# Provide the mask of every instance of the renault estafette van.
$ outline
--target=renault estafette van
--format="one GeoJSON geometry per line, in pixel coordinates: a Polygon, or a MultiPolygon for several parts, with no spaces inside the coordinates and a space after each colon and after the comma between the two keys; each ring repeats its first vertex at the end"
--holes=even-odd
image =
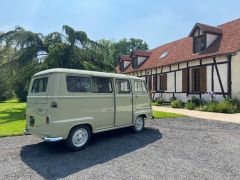
{"type": "Polygon", "coordinates": [[[79,150],[85,148],[89,143],[92,134],[124,127],[131,126],[135,132],[141,132],[144,127],[144,120],[150,118],[152,115],[151,103],[148,91],[144,80],[137,77],[120,74],[68,69],[62,69],[56,68],[43,71],[33,75],[30,85],[27,100],[26,116],[27,126],[26,131],[43,139],[50,142],[64,140],[67,146],[73,150],[79,150]]]}

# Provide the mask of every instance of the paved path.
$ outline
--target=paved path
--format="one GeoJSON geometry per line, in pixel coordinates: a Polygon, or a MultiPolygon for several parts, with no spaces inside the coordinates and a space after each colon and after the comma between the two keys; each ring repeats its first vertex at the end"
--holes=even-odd
{"type": "Polygon", "coordinates": [[[211,112],[205,112],[194,110],[180,109],[168,107],[160,106],[153,106],[153,109],[156,110],[165,112],[169,112],[181,114],[192,117],[204,119],[215,120],[223,121],[227,122],[240,123],[240,113],[234,114],[215,113],[211,112]]]}
{"type": "Polygon", "coordinates": [[[240,180],[240,124],[228,123],[220,121],[211,121],[189,117],[155,120],[146,121],[147,128],[141,133],[135,134],[126,129],[97,134],[94,137],[92,142],[88,148],[82,151],[76,152],[68,152],[61,142],[56,144],[43,143],[39,138],[32,136],[21,136],[0,138],[0,180],[17,179],[21,179],[25,180],[32,179],[75,179],[88,180],[95,179],[107,180],[138,179],[136,180],[183,179],[196,180],[205,179],[212,180],[219,179],[240,180]]]}

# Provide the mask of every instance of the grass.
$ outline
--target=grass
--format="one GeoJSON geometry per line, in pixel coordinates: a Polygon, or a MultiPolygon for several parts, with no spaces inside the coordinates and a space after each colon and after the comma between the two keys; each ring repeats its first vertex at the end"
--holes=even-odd
{"type": "Polygon", "coordinates": [[[13,99],[11,100],[5,101],[0,103],[0,137],[10,136],[17,135],[22,135],[26,124],[24,114],[26,106],[26,103],[19,103],[17,99],[13,99]]]}
{"type": "Polygon", "coordinates": [[[157,111],[153,111],[153,115],[155,119],[166,118],[171,118],[184,117],[185,115],[173,113],[167,112],[157,111]]]}

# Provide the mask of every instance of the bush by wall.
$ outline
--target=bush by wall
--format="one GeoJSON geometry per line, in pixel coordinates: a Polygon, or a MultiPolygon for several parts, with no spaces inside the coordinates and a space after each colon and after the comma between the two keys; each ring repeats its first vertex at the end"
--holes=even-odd
{"type": "Polygon", "coordinates": [[[183,106],[183,102],[180,100],[175,100],[171,101],[171,107],[174,108],[182,108],[183,106]]]}

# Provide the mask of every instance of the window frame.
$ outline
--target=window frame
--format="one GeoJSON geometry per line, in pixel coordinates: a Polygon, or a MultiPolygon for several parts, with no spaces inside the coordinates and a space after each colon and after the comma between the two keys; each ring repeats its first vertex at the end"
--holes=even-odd
{"type": "Polygon", "coordinates": [[[166,73],[164,74],[159,74],[159,91],[166,91],[167,90],[167,86],[165,88],[165,83],[167,84],[167,74],[166,73]],[[166,82],[165,82],[164,82],[163,78],[166,78],[166,82]]]}
{"type": "Polygon", "coordinates": [[[148,94],[148,89],[144,80],[134,80],[134,93],[137,94],[148,94]],[[136,82],[140,82],[143,83],[143,87],[144,86],[146,91],[144,92],[137,92],[135,88],[135,84],[136,82]]]}
{"type": "Polygon", "coordinates": [[[196,53],[200,53],[205,51],[206,47],[206,39],[207,41],[206,37],[206,33],[203,34],[198,36],[193,37],[193,52],[196,53]],[[204,38],[204,46],[203,50],[201,50],[197,51],[196,48],[196,41],[199,39],[201,39],[204,38]]]}
{"type": "Polygon", "coordinates": [[[191,71],[191,92],[197,93],[200,92],[200,85],[201,77],[200,77],[201,75],[200,68],[196,67],[198,68],[192,68],[191,71]]]}
{"type": "Polygon", "coordinates": [[[91,76],[86,75],[82,74],[68,74],[65,76],[66,88],[67,92],[70,93],[92,93],[92,85],[91,76]],[[67,81],[67,77],[70,77],[68,76],[76,77],[89,78],[90,80],[90,87],[91,91],[69,91],[68,88],[67,81]]]}
{"type": "Polygon", "coordinates": [[[132,88],[131,83],[129,79],[119,78],[115,78],[115,83],[114,81],[115,85],[115,90],[116,94],[132,94],[132,88]],[[117,87],[116,83],[117,85],[116,81],[119,80],[126,80],[129,84],[129,91],[127,92],[119,92],[117,91],[117,87]]]}
{"type": "Polygon", "coordinates": [[[47,76],[45,77],[38,77],[34,78],[31,86],[31,93],[35,94],[38,93],[46,93],[48,89],[49,77],[47,76]],[[40,91],[36,92],[33,92],[33,89],[35,81],[38,80],[38,81],[42,79],[47,79],[47,81],[45,91],[38,92],[40,91]]]}
{"type": "Polygon", "coordinates": [[[91,91],[92,93],[97,94],[112,94],[113,92],[113,82],[111,77],[97,76],[91,76],[91,89],[92,87],[91,91]],[[101,78],[110,79],[111,89],[111,91],[109,92],[93,92],[93,83],[92,79],[95,78],[101,78]]]}

